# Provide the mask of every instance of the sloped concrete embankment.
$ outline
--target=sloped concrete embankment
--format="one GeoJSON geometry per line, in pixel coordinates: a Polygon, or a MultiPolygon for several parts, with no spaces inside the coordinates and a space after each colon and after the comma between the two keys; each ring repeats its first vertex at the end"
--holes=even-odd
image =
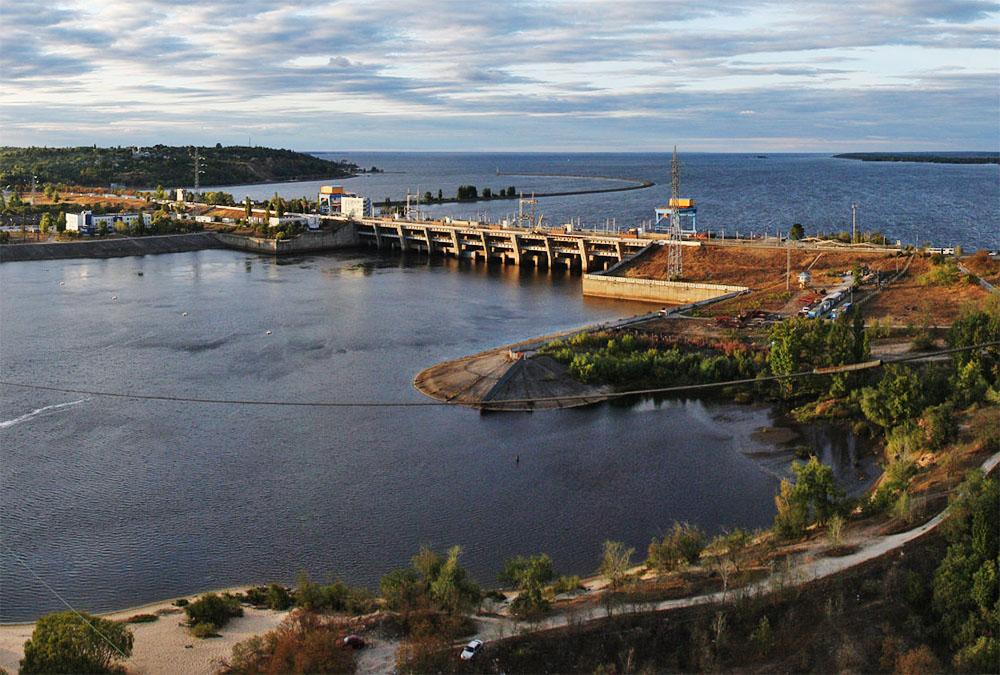
{"type": "Polygon", "coordinates": [[[216,249],[225,247],[212,232],[113,239],[99,239],[83,241],[27,244],[10,244],[0,246],[0,262],[34,261],[81,258],[106,258],[195,251],[206,249],[216,249]]]}

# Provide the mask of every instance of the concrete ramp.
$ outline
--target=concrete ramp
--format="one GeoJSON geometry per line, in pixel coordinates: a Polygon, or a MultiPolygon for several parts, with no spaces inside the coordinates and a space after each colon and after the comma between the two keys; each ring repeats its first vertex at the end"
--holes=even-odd
{"type": "Polygon", "coordinates": [[[547,356],[526,357],[513,355],[510,349],[505,347],[438,364],[421,372],[414,380],[415,387],[424,394],[437,400],[493,411],[529,411],[581,406],[603,401],[609,390],[603,387],[593,387],[577,382],[570,377],[564,366],[547,356]],[[565,398],[576,396],[584,398],[565,398]]]}

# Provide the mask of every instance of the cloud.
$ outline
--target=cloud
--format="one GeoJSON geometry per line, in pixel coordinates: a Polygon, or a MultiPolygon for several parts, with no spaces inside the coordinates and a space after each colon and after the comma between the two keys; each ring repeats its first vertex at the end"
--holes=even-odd
{"type": "Polygon", "coordinates": [[[942,127],[963,147],[996,147],[996,6],[980,0],[890,0],[852,5],[826,0],[801,0],[792,12],[776,4],[746,0],[691,1],[523,0],[501,3],[478,0],[329,0],[305,4],[258,0],[71,0],[65,5],[5,5],[0,70],[6,94],[0,108],[7,143],[207,141],[266,130],[268,143],[314,148],[328,144],[332,127],[355,133],[351,147],[397,147],[417,141],[429,148],[463,149],[474,139],[496,139],[497,147],[533,147],[586,140],[592,148],[620,147],[623,134],[640,150],[651,146],[641,135],[723,144],[752,132],[762,139],[793,139],[820,147],[878,136],[910,143],[919,138],[942,139],[942,127]]]}

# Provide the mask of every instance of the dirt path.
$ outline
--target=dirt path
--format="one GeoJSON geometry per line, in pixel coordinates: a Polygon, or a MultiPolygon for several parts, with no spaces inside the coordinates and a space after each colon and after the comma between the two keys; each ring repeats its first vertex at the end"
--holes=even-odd
{"type": "MultiPolygon", "coordinates": [[[[615,612],[619,614],[635,612],[662,612],[682,608],[719,603],[732,600],[736,595],[762,595],[781,589],[799,586],[845,571],[893,552],[935,530],[946,519],[947,509],[925,523],[910,530],[873,539],[863,532],[845,540],[844,545],[860,547],[853,553],[845,556],[813,558],[809,555],[814,549],[800,554],[802,562],[787,572],[774,574],[758,582],[736,589],[652,603],[633,603],[616,606],[615,612]]],[[[555,613],[542,621],[529,625],[521,624],[507,617],[475,617],[480,630],[478,637],[488,642],[522,634],[538,632],[573,625],[579,625],[607,618],[606,611],[597,604],[555,613]]],[[[981,467],[985,473],[989,473],[1000,464],[1000,452],[985,460],[981,467]]]]}

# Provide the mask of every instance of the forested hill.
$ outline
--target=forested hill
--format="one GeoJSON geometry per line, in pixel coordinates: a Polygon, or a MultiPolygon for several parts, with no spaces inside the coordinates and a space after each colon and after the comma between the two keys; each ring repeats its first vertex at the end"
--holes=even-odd
{"type": "Polygon", "coordinates": [[[834,155],[835,158],[850,159],[865,161],[915,162],[938,163],[967,164],[1000,164],[1000,154],[993,152],[910,152],[896,153],[861,152],[857,153],[847,153],[834,155]]]}
{"type": "MultiPolygon", "coordinates": [[[[120,147],[112,148],[86,147],[59,148],[33,147],[0,147],[0,186],[30,184],[33,174],[40,185],[44,183],[96,186],[107,186],[113,183],[129,187],[149,188],[158,185],[169,187],[191,186],[194,181],[194,147],[157,145],[149,147],[120,147]]],[[[202,185],[226,185],[295,180],[311,180],[345,177],[358,171],[358,167],[351,163],[331,161],[289,150],[258,147],[216,145],[198,148],[202,185]]]]}

